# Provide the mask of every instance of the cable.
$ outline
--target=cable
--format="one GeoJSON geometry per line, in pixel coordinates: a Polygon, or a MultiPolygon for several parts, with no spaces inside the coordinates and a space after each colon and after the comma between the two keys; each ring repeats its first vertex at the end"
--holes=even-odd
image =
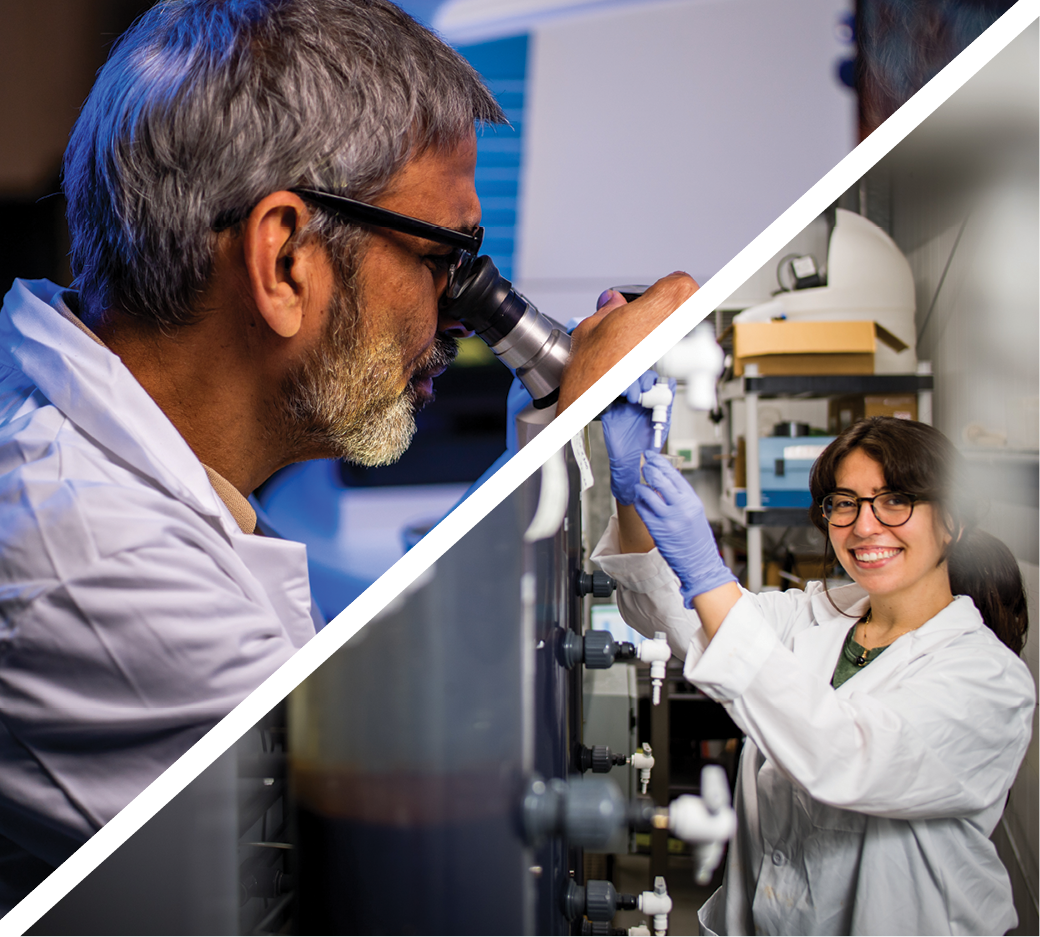
{"type": "Polygon", "coordinates": [[[786,254],[779,262],[776,269],[776,279],[781,292],[789,292],[793,291],[793,287],[785,286],[781,279],[781,271],[786,263],[801,256],[798,252],[786,254]]]}
{"type": "Polygon", "coordinates": [[[938,282],[926,315],[917,334],[916,341],[919,345],[935,308],[938,297],[945,280],[967,224],[971,216],[970,211],[963,221],[938,282]]]}

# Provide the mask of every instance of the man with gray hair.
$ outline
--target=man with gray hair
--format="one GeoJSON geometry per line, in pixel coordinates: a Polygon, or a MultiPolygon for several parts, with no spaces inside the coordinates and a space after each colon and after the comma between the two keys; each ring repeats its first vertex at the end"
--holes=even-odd
{"type": "MultiPolygon", "coordinates": [[[[451,361],[463,327],[439,303],[464,243],[475,242],[481,211],[474,187],[477,124],[504,122],[502,111],[470,66],[454,51],[385,0],[168,0],[148,11],[116,45],[81,112],[66,153],[64,180],[77,293],[44,281],[15,281],[0,318],[0,911],[9,907],[109,819],[308,639],[315,631],[303,545],[254,534],[257,519],[246,497],[276,470],[298,460],[335,457],[373,466],[397,459],[412,439],[415,411],[432,397],[432,381],[451,361]],[[365,224],[321,195],[330,192],[408,217],[365,224]],[[452,230],[425,238],[409,230],[410,217],[452,230]]],[[[564,408],[697,288],[687,276],[674,273],[629,306],[616,296],[577,330],[558,405],[564,408]]]]}

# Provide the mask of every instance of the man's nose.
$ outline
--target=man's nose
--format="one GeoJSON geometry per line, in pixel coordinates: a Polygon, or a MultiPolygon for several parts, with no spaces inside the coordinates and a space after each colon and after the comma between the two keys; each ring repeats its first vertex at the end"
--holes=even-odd
{"type": "Polygon", "coordinates": [[[472,336],[474,332],[452,313],[450,306],[444,302],[443,293],[439,300],[438,311],[438,331],[458,339],[472,336]]]}

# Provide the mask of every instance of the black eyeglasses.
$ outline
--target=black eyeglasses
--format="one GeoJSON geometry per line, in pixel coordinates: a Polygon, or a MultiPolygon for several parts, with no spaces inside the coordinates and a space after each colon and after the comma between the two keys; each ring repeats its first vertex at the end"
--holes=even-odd
{"type": "Polygon", "coordinates": [[[484,227],[478,227],[472,234],[441,226],[329,192],[304,188],[294,188],[289,190],[305,199],[333,213],[344,220],[383,228],[433,241],[453,248],[453,252],[443,258],[442,262],[448,273],[448,291],[449,295],[458,269],[472,260],[480,250],[484,236],[484,227]]]}
{"type": "Polygon", "coordinates": [[[828,495],[820,502],[820,508],[828,524],[835,527],[848,527],[855,523],[858,517],[863,503],[869,503],[872,511],[878,522],[887,527],[897,527],[906,524],[911,518],[915,503],[921,499],[917,496],[900,492],[889,491],[871,497],[859,497],[838,493],[828,495]]]}

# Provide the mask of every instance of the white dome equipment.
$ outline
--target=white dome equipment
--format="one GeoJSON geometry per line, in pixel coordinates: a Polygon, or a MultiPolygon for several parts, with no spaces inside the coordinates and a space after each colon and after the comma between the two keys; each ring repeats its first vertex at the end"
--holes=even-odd
{"type": "Polygon", "coordinates": [[[894,241],[877,225],[858,214],[839,208],[829,242],[826,286],[782,292],[769,301],[745,310],[734,317],[734,322],[752,322],[783,318],[794,321],[875,321],[909,347],[899,352],[879,342],[875,356],[875,373],[912,373],[916,370],[915,291],[912,273],[908,262],[894,241]]]}

